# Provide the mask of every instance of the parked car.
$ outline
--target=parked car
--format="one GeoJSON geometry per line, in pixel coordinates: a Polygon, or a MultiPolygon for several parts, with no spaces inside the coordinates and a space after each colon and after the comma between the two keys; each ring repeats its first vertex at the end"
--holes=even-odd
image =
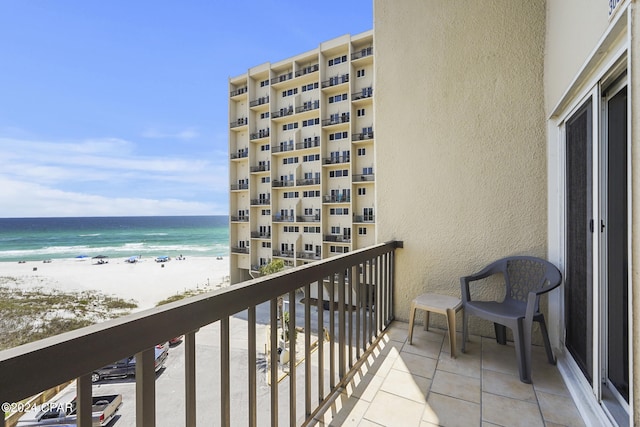
{"type": "Polygon", "coordinates": [[[184,336],[182,335],[169,339],[169,345],[173,347],[181,342],[182,342],[184,336]]]}
{"type": "MultiPolygon", "coordinates": [[[[76,398],[75,393],[69,393],[60,398],[50,402],[45,403],[25,413],[17,422],[16,427],[49,426],[55,426],[68,425],[75,426],[77,422],[76,398]]],[[[104,395],[92,397],[92,427],[106,426],[114,417],[122,405],[122,395],[118,394],[116,395],[104,395]]]]}
{"type": "MultiPolygon", "coordinates": [[[[92,373],[91,378],[92,382],[97,382],[103,379],[114,378],[124,378],[135,375],[136,361],[135,356],[131,356],[124,359],[119,360],[115,362],[97,370],[92,373]]],[[[157,372],[164,367],[166,359],[168,355],[168,350],[169,344],[157,345],[155,348],[155,371],[157,372]]]]}

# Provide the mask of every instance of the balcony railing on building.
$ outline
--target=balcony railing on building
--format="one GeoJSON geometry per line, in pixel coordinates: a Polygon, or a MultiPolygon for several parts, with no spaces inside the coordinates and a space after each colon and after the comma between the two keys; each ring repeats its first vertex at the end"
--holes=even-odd
{"type": "Polygon", "coordinates": [[[245,93],[247,92],[247,87],[245,86],[240,88],[239,88],[230,92],[230,97],[234,97],[245,93]]]}
{"type": "Polygon", "coordinates": [[[329,78],[329,79],[322,82],[321,87],[324,88],[330,87],[338,85],[349,82],[349,73],[347,73],[342,75],[329,78]]]}
{"type": "Polygon", "coordinates": [[[273,180],[272,183],[272,187],[277,188],[289,187],[293,187],[295,183],[293,180],[273,180]]]}
{"type": "Polygon", "coordinates": [[[350,196],[341,194],[336,194],[334,195],[324,195],[323,198],[323,202],[326,203],[343,203],[350,202],[350,196]]]}
{"type": "Polygon", "coordinates": [[[78,426],[92,426],[92,396],[91,373],[113,361],[135,354],[137,360],[136,399],[128,404],[139,426],[155,427],[157,415],[156,407],[171,405],[176,409],[169,411],[176,419],[162,420],[163,424],[195,426],[198,419],[206,419],[217,425],[258,425],[258,420],[267,420],[272,425],[288,424],[299,425],[312,420],[325,404],[340,394],[352,374],[367,358],[380,356],[372,352],[382,334],[393,318],[395,249],[402,246],[402,242],[390,242],[291,269],[283,274],[271,275],[193,297],[0,352],[0,402],[19,402],[47,389],[77,378],[78,426]],[[171,402],[156,401],[155,344],[184,334],[184,395],[171,397],[171,402]],[[215,371],[216,383],[206,384],[206,388],[217,388],[216,398],[203,405],[196,382],[204,381],[197,364],[196,331],[211,325],[220,345],[208,345],[206,352],[215,352],[220,364],[203,367],[215,371]],[[288,300],[290,331],[300,328],[304,331],[290,336],[290,348],[302,347],[301,356],[294,352],[288,364],[279,363],[278,340],[278,300],[281,295],[288,300]],[[267,370],[269,381],[266,387],[258,388],[258,375],[263,374],[263,367],[267,370]],[[247,398],[232,404],[231,384],[247,398]],[[266,353],[257,342],[266,333],[266,353]],[[280,382],[281,365],[289,369],[286,377],[280,382]],[[238,339],[245,337],[246,346],[236,348],[238,339]],[[259,321],[258,314],[266,310],[266,321],[259,321]]]}
{"type": "Polygon", "coordinates": [[[250,136],[250,140],[252,140],[264,138],[269,137],[270,133],[270,131],[268,127],[267,129],[263,129],[258,131],[259,132],[251,133],[250,136]]]}
{"type": "Polygon", "coordinates": [[[369,56],[373,54],[373,47],[367,47],[359,50],[351,54],[351,60],[355,60],[369,56]]]}
{"type": "Polygon", "coordinates": [[[375,221],[375,216],[373,215],[354,215],[353,220],[354,222],[359,223],[374,223],[375,221]]]}
{"type": "Polygon", "coordinates": [[[327,165],[328,164],[333,164],[348,163],[350,160],[350,156],[330,156],[332,157],[327,157],[323,158],[323,164],[327,165]]]}
{"type": "Polygon", "coordinates": [[[272,252],[273,256],[279,257],[290,258],[294,258],[294,251],[292,250],[280,250],[274,249],[272,252]]]}
{"type": "Polygon", "coordinates": [[[279,83],[284,82],[293,78],[293,74],[292,72],[288,72],[279,75],[271,79],[271,84],[275,84],[279,83]]]}
{"type": "Polygon", "coordinates": [[[245,247],[231,247],[231,253],[245,254],[249,254],[249,248],[245,247]]]}
{"type": "Polygon", "coordinates": [[[361,99],[370,98],[372,95],[373,91],[372,87],[366,87],[368,88],[364,88],[360,91],[352,93],[352,101],[360,100],[361,99]]]}
{"type": "Polygon", "coordinates": [[[252,231],[251,234],[251,238],[262,239],[269,239],[271,238],[271,234],[270,232],[266,232],[252,231]]]}
{"type": "Polygon", "coordinates": [[[339,235],[335,235],[331,234],[333,235],[324,235],[323,238],[324,241],[329,242],[350,243],[351,241],[351,237],[349,236],[339,235]]]}
{"type": "Polygon", "coordinates": [[[295,108],[295,113],[300,113],[314,110],[319,109],[320,105],[320,104],[318,100],[314,101],[310,101],[306,102],[302,105],[295,108]]]}
{"type": "Polygon", "coordinates": [[[348,123],[350,120],[350,114],[348,113],[343,113],[340,115],[335,115],[327,119],[323,119],[322,122],[322,126],[337,125],[335,124],[348,123]]]}
{"type": "Polygon", "coordinates": [[[230,158],[233,159],[237,159],[244,158],[248,157],[248,149],[244,149],[240,150],[237,150],[239,151],[230,154],[230,158]]]}
{"type": "Polygon", "coordinates": [[[277,214],[272,216],[272,221],[275,222],[295,222],[295,216],[289,215],[288,215],[277,214]]]}
{"type": "Polygon", "coordinates": [[[245,215],[246,216],[231,216],[230,218],[232,222],[248,222],[249,220],[249,216],[245,215]]]}
{"type": "Polygon", "coordinates": [[[320,138],[318,137],[314,137],[306,140],[302,142],[296,143],[296,149],[303,149],[319,147],[320,145],[320,138]]]}
{"type": "Polygon", "coordinates": [[[300,179],[296,180],[296,185],[300,186],[315,185],[319,185],[321,182],[320,178],[302,178],[304,179],[300,179]]]}
{"type": "Polygon", "coordinates": [[[371,173],[369,174],[354,174],[353,177],[353,181],[356,182],[361,181],[359,182],[366,181],[374,181],[375,179],[375,174],[371,173]]]}
{"type": "Polygon", "coordinates": [[[296,220],[299,222],[320,222],[320,215],[303,215],[299,216],[296,216],[296,220]]]}
{"type": "Polygon", "coordinates": [[[295,73],[295,77],[299,77],[308,74],[315,72],[319,70],[319,64],[315,64],[303,68],[296,71],[295,73]]]}
{"type": "Polygon", "coordinates": [[[270,170],[270,164],[261,164],[263,165],[251,166],[250,168],[250,172],[254,173],[259,172],[265,172],[270,170]]]}
{"type": "Polygon", "coordinates": [[[248,190],[249,188],[249,184],[247,183],[242,183],[238,184],[232,184],[231,183],[230,188],[232,191],[243,190],[248,190]]]}
{"type": "Polygon", "coordinates": [[[318,260],[322,259],[321,254],[318,254],[314,252],[297,252],[297,258],[302,259],[314,260],[318,260]]]}
{"type": "Polygon", "coordinates": [[[370,139],[373,139],[374,135],[373,131],[369,132],[363,133],[356,133],[352,134],[352,141],[358,141],[370,139]]]}
{"type": "Polygon", "coordinates": [[[273,119],[286,116],[292,115],[294,112],[293,106],[290,106],[286,108],[281,108],[281,109],[277,111],[271,112],[271,118],[273,119]]]}
{"type": "Polygon", "coordinates": [[[282,142],[278,145],[273,145],[271,148],[272,153],[286,152],[295,150],[294,149],[294,145],[293,141],[290,141],[286,142],[282,142]]]}
{"type": "Polygon", "coordinates": [[[252,206],[265,205],[269,205],[271,202],[270,198],[261,198],[257,199],[251,199],[250,203],[252,206]]]}
{"type": "Polygon", "coordinates": [[[230,122],[230,127],[233,128],[240,127],[248,124],[248,119],[246,118],[240,118],[235,121],[230,122]]]}
{"type": "Polygon", "coordinates": [[[256,99],[252,101],[250,101],[250,107],[254,107],[269,103],[269,97],[268,95],[256,99]]]}

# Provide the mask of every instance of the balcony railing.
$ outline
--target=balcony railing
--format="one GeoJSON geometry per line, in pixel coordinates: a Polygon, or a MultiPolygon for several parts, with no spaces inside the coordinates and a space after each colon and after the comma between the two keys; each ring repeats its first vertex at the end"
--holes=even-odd
{"type": "Polygon", "coordinates": [[[301,106],[296,107],[295,112],[296,113],[301,113],[307,111],[311,111],[319,108],[320,104],[318,100],[314,101],[306,102],[301,106]]]}
{"type": "Polygon", "coordinates": [[[373,54],[373,47],[365,47],[367,48],[362,48],[362,49],[351,54],[351,60],[355,60],[369,56],[373,54]]]}
{"type": "Polygon", "coordinates": [[[301,186],[312,185],[316,185],[320,184],[320,178],[303,178],[305,179],[300,179],[296,180],[296,185],[301,186]]]}
{"type": "Polygon", "coordinates": [[[318,147],[320,146],[320,138],[316,136],[316,137],[306,140],[302,142],[296,143],[296,149],[304,149],[318,147]]]}
{"type": "Polygon", "coordinates": [[[344,113],[338,116],[334,116],[328,119],[323,119],[322,122],[322,126],[326,126],[338,124],[343,123],[347,123],[350,121],[350,117],[349,113],[344,113]]]}
{"type": "Polygon", "coordinates": [[[284,144],[277,145],[273,145],[271,148],[272,153],[276,153],[283,152],[292,151],[294,150],[294,146],[293,142],[284,144]]]}
{"type": "Polygon", "coordinates": [[[251,238],[264,239],[268,239],[271,237],[271,233],[269,232],[264,232],[252,231],[251,234],[251,238]]]}
{"type": "Polygon", "coordinates": [[[261,205],[269,205],[271,201],[269,200],[271,199],[251,199],[250,204],[254,206],[261,205]]]}
{"type": "Polygon", "coordinates": [[[297,252],[297,258],[302,259],[316,260],[320,260],[322,255],[311,252],[297,252]]]}
{"type": "Polygon", "coordinates": [[[326,203],[343,203],[350,202],[350,196],[337,194],[339,195],[327,195],[323,196],[323,202],[326,203]]]}
{"type": "Polygon", "coordinates": [[[277,76],[271,79],[271,84],[275,84],[283,82],[289,80],[293,78],[293,74],[292,72],[288,72],[277,76]]]}
{"type": "Polygon", "coordinates": [[[328,164],[333,164],[348,163],[350,160],[350,156],[331,156],[333,157],[329,157],[323,158],[323,164],[327,165],[328,164]]]}
{"type": "Polygon", "coordinates": [[[287,187],[293,187],[295,183],[294,182],[293,180],[283,180],[285,181],[277,180],[273,180],[272,183],[272,187],[278,188],[287,187]]]}
{"type": "Polygon", "coordinates": [[[303,215],[301,216],[297,216],[296,219],[299,222],[320,222],[320,215],[303,215]]]}
{"type": "Polygon", "coordinates": [[[294,112],[294,110],[292,106],[291,106],[287,108],[283,108],[277,111],[271,112],[271,118],[273,119],[286,116],[292,115],[294,112]]]}
{"type": "Polygon", "coordinates": [[[243,94],[247,92],[247,87],[245,86],[246,87],[239,88],[230,92],[230,97],[232,97],[243,94]]]}
{"type": "Polygon", "coordinates": [[[250,107],[254,107],[265,104],[269,102],[269,96],[264,96],[251,101],[250,102],[250,107]]]}
{"type": "Polygon", "coordinates": [[[240,184],[232,184],[231,183],[230,188],[232,191],[241,190],[246,190],[249,188],[249,184],[247,183],[244,183],[240,184]]]}
{"type": "Polygon", "coordinates": [[[156,406],[172,405],[176,410],[163,412],[163,424],[195,426],[197,419],[206,419],[217,425],[257,425],[258,421],[268,419],[271,425],[299,424],[300,420],[311,421],[323,405],[339,395],[345,383],[366,358],[374,356],[372,350],[393,318],[395,249],[402,246],[402,242],[390,242],[291,269],[285,273],[266,276],[200,295],[0,352],[0,402],[17,402],[69,380],[77,379],[78,426],[92,426],[92,396],[91,373],[116,360],[136,354],[136,399],[128,404],[139,426],[152,427],[156,425],[156,406]],[[184,394],[165,402],[156,400],[156,378],[154,366],[154,347],[158,343],[184,334],[184,394]],[[215,369],[216,380],[204,387],[218,389],[214,399],[205,405],[198,393],[203,378],[196,363],[196,331],[210,325],[217,341],[215,345],[207,344],[211,336],[206,335],[207,349],[221,363],[202,367],[207,370],[215,369]],[[281,294],[289,298],[290,330],[303,327],[303,332],[291,334],[289,346],[295,350],[301,342],[301,354],[292,354],[286,379],[279,381],[278,328],[278,298],[281,294]],[[264,366],[269,372],[268,386],[258,388],[258,378],[264,366]],[[268,351],[265,355],[257,343],[265,330],[268,351]],[[247,398],[232,402],[231,384],[247,398]],[[328,310],[324,309],[325,302],[317,289],[326,289],[328,310]],[[288,400],[288,411],[279,411],[279,401],[288,400]],[[234,345],[240,338],[244,334],[246,347],[238,348],[234,345]],[[318,339],[312,343],[312,336],[324,336],[324,330],[329,340],[318,339]],[[307,297],[295,304],[299,291],[307,297]],[[230,339],[233,324],[234,341],[230,339]]]}
{"type": "Polygon", "coordinates": [[[323,238],[324,241],[329,242],[349,243],[351,242],[351,238],[350,237],[346,237],[342,235],[324,235],[323,238]]]}
{"type": "Polygon", "coordinates": [[[354,215],[354,222],[359,223],[374,223],[375,221],[375,216],[373,215],[354,215]]]}
{"type": "Polygon", "coordinates": [[[270,169],[270,165],[266,164],[262,165],[252,166],[250,168],[250,172],[262,172],[269,171],[270,169]]]}
{"type": "Polygon", "coordinates": [[[248,222],[249,220],[249,216],[245,216],[231,216],[230,219],[233,222],[248,222]]]}
{"type": "Polygon", "coordinates": [[[373,131],[365,133],[358,133],[352,134],[352,141],[358,141],[370,139],[373,139],[374,135],[373,131]]]}
{"type": "Polygon", "coordinates": [[[372,96],[373,91],[372,87],[367,87],[358,92],[352,93],[352,101],[368,98],[372,96]]]}
{"type": "Polygon", "coordinates": [[[353,180],[354,182],[361,181],[374,181],[375,179],[375,174],[371,173],[372,174],[354,174],[353,176],[353,180]]]}
{"type": "Polygon", "coordinates": [[[240,150],[234,153],[231,153],[230,156],[231,159],[235,159],[244,158],[248,157],[248,150],[246,149],[244,150],[240,150]]]}
{"type": "Polygon", "coordinates": [[[240,118],[235,121],[230,122],[230,127],[233,128],[234,128],[246,125],[248,124],[248,119],[246,118],[240,118]]]}
{"type": "Polygon", "coordinates": [[[250,140],[258,139],[267,137],[271,134],[270,133],[269,129],[262,129],[264,130],[259,130],[258,132],[250,134],[250,140]]]}
{"type": "Polygon", "coordinates": [[[293,258],[294,256],[294,251],[292,250],[280,250],[274,249],[272,252],[273,256],[280,257],[293,258]]]}
{"type": "Polygon", "coordinates": [[[325,88],[349,82],[349,74],[347,73],[340,76],[338,76],[332,77],[327,80],[323,81],[321,85],[322,88],[325,88]]]}
{"type": "Polygon", "coordinates": [[[249,254],[249,248],[245,247],[230,247],[231,253],[248,254],[249,254]]]}
{"type": "Polygon", "coordinates": [[[307,74],[315,72],[319,70],[319,64],[313,64],[315,65],[308,66],[301,69],[295,72],[295,77],[299,77],[307,74]]]}
{"type": "Polygon", "coordinates": [[[275,222],[295,222],[295,216],[287,215],[283,215],[277,214],[272,216],[272,221],[275,222]]]}

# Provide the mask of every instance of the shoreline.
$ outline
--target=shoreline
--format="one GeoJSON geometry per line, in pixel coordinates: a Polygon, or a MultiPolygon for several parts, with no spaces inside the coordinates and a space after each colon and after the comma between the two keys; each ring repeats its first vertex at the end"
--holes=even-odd
{"type": "Polygon", "coordinates": [[[138,306],[133,312],[140,311],[154,307],[160,301],[184,291],[196,289],[213,290],[229,284],[229,256],[207,256],[201,257],[189,256],[181,260],[175,259],[165,262],[155,262],[153,256],[143,258],[135,263],[128,263],[125,258],[108,258],[104,264],[98,264],[98,260],[89,258],[75,259],[53,259],[49,262],[37,261],[6,261],[0,262],[0,286],[10,286],[28,289],[38,288],[71,291],[79,291],[92,290],[127,300],[135,300],[138,306]]]}

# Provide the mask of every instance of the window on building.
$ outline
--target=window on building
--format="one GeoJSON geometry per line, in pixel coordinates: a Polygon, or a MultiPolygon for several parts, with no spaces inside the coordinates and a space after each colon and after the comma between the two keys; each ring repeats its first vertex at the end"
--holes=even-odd
{"type": "Polygon", "coordinates": [[[366,195],[366,189],[365,187],[362,187],[358,188],[358,195],[366,195]]]}
{"type": "Polygon", "coordinates": [[[363,107],[362,109],[358,109],[357,112],[357,116],[360,117],[365,116],[365,110],[363,107]]]}
{"type": "Polygon", "coordinates": [[[357,75],[358,79],[360,77],[364,77],[365,75],[365,69],[361,69],[357,70],[357,75]]]}
{"type": "Polygon", "coordinates": [[[366,227],[359,227],[358,230],[358,234],[361,235],[365,235],[367,234],[367,230],[366,227]]]}

